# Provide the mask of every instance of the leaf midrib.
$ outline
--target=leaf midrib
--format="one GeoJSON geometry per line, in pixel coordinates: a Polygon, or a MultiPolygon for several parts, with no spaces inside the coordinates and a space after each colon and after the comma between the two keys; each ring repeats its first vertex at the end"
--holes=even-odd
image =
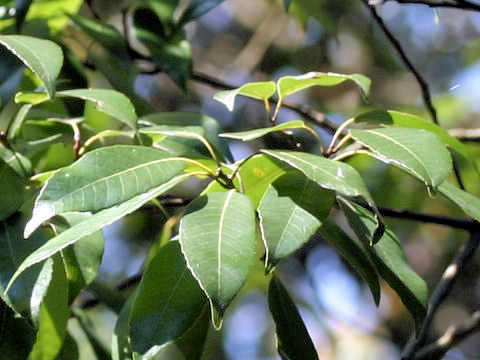
{"type": "Polygon", "coordinates": [[[217,251],[218,262],[217,269],[217,290],[218,296],[220,296],[221,286],[221,252],[223,237],[223,231],[225,214],[227,210],[229,203],[235,192],[234,190],[230,190],[228,194],[224,204],[220,215],[219,228],[218,242],[217,251]]]}

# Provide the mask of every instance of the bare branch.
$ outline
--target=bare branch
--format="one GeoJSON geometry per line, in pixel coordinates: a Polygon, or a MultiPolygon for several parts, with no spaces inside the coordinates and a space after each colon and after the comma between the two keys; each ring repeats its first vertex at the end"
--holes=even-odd
{"type": "Polygon", "coordinates": [[[444,335],[431,344],[419,350],[417,354],[415,355],[414,360],[439,360],[452,348],[465,339],[476,332],[480,331],[480,311],[475,311],[472,316],[463,322],[450,326],[447,330],[444,335]]]}
{"type": "Polygon", "coordinates": [[[469,1],[453,0],[449,1],[449,0],[438,1],[420,0],[385,0],[384,2],[390,1],[394,1],[401,4],[418,4],[427,6],[433,8],[450,8],[462,10],[480,11],[480,5],[473,3],[469,1]]]}
{"type": "Polygon", "coordinates": [[[472,233],[468,241],[455,257],[449,266],[445,270],[439,283],[431,296],[429,307],[423,325],[418,338],[406,347],[402,360],[414,360],[417,352],[425,343],[434,317],[440,306],[450,293],[456,281],[462,273],[466,265],[480,244],[480,232],[478,229],[476,232],[472,233]]]}
{"type": "Polygon", "coordinates": [[[458,129],[452,129],[448,130],[448,131],[452,136],[457,138],[458,140],[466,142],[480,142],[480,128],[470,129],[456,128],[458,129]]]}

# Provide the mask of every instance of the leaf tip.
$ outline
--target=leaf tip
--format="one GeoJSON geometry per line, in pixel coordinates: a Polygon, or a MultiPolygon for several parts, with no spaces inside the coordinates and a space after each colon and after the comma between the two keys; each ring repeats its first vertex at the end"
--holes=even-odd
{"type": "Polygon", "coordinates": [[[221,328],[223,324],[223,317],[224,311],[222,307],[215,304],[210,299],[211,315],[212,323],[215,329],[215,330],[219,331],[221,328]]]}

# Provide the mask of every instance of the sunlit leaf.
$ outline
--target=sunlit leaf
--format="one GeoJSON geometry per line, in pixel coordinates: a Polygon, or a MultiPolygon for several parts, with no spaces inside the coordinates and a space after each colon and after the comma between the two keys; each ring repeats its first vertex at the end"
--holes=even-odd
{"type": "Polygon", "coordinates": [[[299,313],[288,293],[280,281],[276,277],[272,277],[269,285],[268,296],[269,308],[276,325],[277,346],[280,356],[285,360],[295,359],[314,360],[318,360],[318,354],[299,313]]]}
{"type": "Polygon", "coordinates": [[[130,317],[130,340],[133,351],[137,353],[144,359],[152,358],[164,346],[177,339],[193,325],[207,300],[195,279],[187,267],[178,241],[171,241],[166,246],[162,247],[158,254],[151,260],[144,274],[135,299],[130,317]]]}
{"type": "Polygon", "coordinates": [[[40,78],[44,85],[50,99],[53,99],[55,92],[55,83],[63,62],[63,54],[61,48],[51,41],[20,35],[0,35],[0,43],[14,54],[40,78]]]}
{"type": "Polygon", "coordinates": [[[9,283],[5,291],[8,292],[10,287],[22,273],[33,265],[45,260],[66,247],[87,236],[113,223],[128,214],[136,210],[146,203],[177,185],[189,177],[188,173],[176,177],[161,185],[134,197],[116,206],[101,211],[93,215],[87,219],[71,227],[50,240],[45,244],[30,254],[18,267],[15,273],[11,278],[9,283]]]}
{"type": "Polygon", "coordinates": [[[337,85],[347,80],[352,80],[357,84],[365,97],[368,97],[371,82],[370,79],[363,75],[359,74],[351,74],[347,75],[343,74],[314,72],[310,72],[305,74],[296,76],[289,76],[281,77],[277,82],[277,92],[280,99],[297,92],[313,86],[332,86],[337,85]]]}
{"type": "Polygon", "coordinates": [[[239,132],[223,133],[218,136],[229,138],[245,141],[253,140],[264,136],[270,133],[275,132],[296,129],[303,129],[309,132],[315,136],[318,136],[312,128],[306,126],[304,122],[300,120],[286,122],[275,126],[265,128],[261,128],[247,131],[239,132]]]}
{"type": "Polygon", "coordinates": [[[235,101],[237,95],[241,95],[252,98],[262,100],[267,100],[275,93],[276,87],[274,82],[271,81],[267,82],[258,82],[248,83],[236,89],[223,91],[219,92],[215,94],[214,99],[222,103],[227,107],[229,111],[232,111],[234,107],[235,101]]]}
{"type": "Polygon", "coordinates": [[[467,215],[471,216],[474,220],[480,221],[480,199],[477,197],[457,187],[448,181],[447,181],[438,187],[438,191],[462,209],[467,215]]]}
{"type": "Polygon", "coordinates": [[[472,158],[469,154],[466,146],[457,139],[449,134],[448,132],[439,126],[432,122],[415,115],[406,113],[389,110],[385,111],[381,110],[365,113],[355,117],[355,123],[364,123],[373,124],[381,126],[381,125],[396,126],[427,130],[438,135],[445,145],[449,147],[459,154],[468,161],[473,162],[472,158]]]}
{"type": "Polygon", "coordinates": [[[320,233],[325,240],[351,265],[353,269],[357,271],[367,283],[370,289],[375,302],[378,307],[380,299],[380,287],[377,274],[374,266],[370,260],[367,254],[356,241],[351,238],[342,228],[333,222],[327,219],[320,229],[320,233]]]}
{"type": "Polygon", "coordinates": [[[188,206],[180,223],[180,242],[189,268],[210,300],[212,315],[212,320],[216,328],[221,328],[223,314],[225,310],[241,288],[248,275],[255,256],[255,214],[250,200],[245,195],[232,191],[212,193],[197,198],[188,206]]]}
{"type": "Polygon", "coordinates": [[[382,237],[375,246],[368,246],[369,239],[375,227],[375,221],[371,213],[362,207],[354,203],[339,198],[338,201],[348,220],[349,224],[372,256],[374,262],[381,276],[399,296],[414,319],[416,330],[420,329],[425,316],[428,302],[428,289],[426,284],[423,279],[412,270],[408,263],[402,248],[397,238],[393,232],[388,229],[386,229],[382,237]]]}
{"type": "Polygon", "coordinates": [[[289,172],[276,180],[269,186],[258,207],[258,212],[262,234],[266,249],[266,258],[265,262],[267,270],[271,271],[281,260],[294,252],[310,239],[319,228],[329,212],[335,201],[334,192],[322,188],[299,172],[289,172]]]}
{"type": "Polygon", "coordinates": [[[73,164],[58,171],[47,181],[35,203],[32,217],[25,230],[26,238],[42,223],[57,214],[74,211],[97,211],[112,206],[158,186],[174,177],[186,167],[184,161],[169,158],[168,154],[155,149],[139,146],[118,145],[97,149],[88,153],[73,164]]]}
{"type": "Polygon", "coordinates": [[[420,129],[414,129],[397,127],[379,129],[363,130],[351,129],[350,132],[353,138],[369,148],[377,159],[400,168],[423,182],[429,189],[434,191],[446,178],[452,169],[452,162],[450,154],[438,136],[428,131],[420,129]]]}
{"type": "Polygon", "coordinates": [[[37,360],[55,360],[61,349],[65,335],[67,323],[70,313],[68,305],[68,285],[61,257],[57,256],[54,260],[52,281],[51,281],[41,307],[38,321],[39,325],[35,343],[28,359],[37,360]]]}

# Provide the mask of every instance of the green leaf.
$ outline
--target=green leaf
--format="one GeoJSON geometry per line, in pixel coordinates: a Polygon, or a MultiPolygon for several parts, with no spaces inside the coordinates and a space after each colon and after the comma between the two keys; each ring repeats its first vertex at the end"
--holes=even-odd
{"type": "MultiPolygon", "coordinates": [[[[133,129],[136,129],[137,125],[137,115],[135,114],[135,110],[129,99],[123,94],[117,91],[108,89],[76,89],[72,90],[66,90],[57,92],[56,97],[69,97],[78,98],[87,101],[91,101],[98,110],[119,120],[133,129]]],[[[49,99],[45,93],[27,92],[21,92],[16,94],[15,99],[16,102],[24,102],[36,105],[44,102],[49,99]]]]}
{"type": "Polygon", "coordinates": [[[306,126],[304,122],[300,120],[296,120],[283,123],[272,127],[255,129],[254,130],[239,132],[223,133],[218,136],[229,138],[245,141],[253,140],[264,136],[270,133],[275,132],[288,130],[295,129],[303,129],[318,137],[314,130],[307,126],[306,126]]]}
{"type": "Polygon", "coordinates": [[[186,10],[182,14],[180,18],[177,23],[177,26],[182,26],[188,22],[192,21],[208,12],[215,7],[222,3],[225,0],[191,0],[186,10]]]}
{"type": "Polygon", "coordinates": [[[350,225],[358,237],[363,243],[371,255],[376,266],[381,276],[399,296],[414,319],[416,330],[419,331],[426,313],[428,302],[428,289],[426,283],[411,268],[408,263],[402,248],[397,238],[393,232],[387,229],[378,243],[374,246],[367,245],[375,226],[375,220],[369,211],[358,205],[340,198],[339,197],[338,201],[350,225]]]}
{"type": "Polygon", "coordinates": [[[113,223],[128,214],[136,210],[146,203],[177,185],[189,177],[189,174],[184,174],[176,177],[163,184],[148,191],[132,198],[116,206],[101,211],[84,220],[51,239],[44,245],[33,252],[18,266],[16,271],[10,280],[5,292],[8,292],[11,286],[22,273],[33,265],[38,263],[50,257],[68,246],[85,237],[113,223]]]}
{"type": "Polygon", "coordinates": [[[295,305],[283,285],[276,277],[272,277],[269,285],[268,296],[269,308],[276,325],[276,331],[278,351],[283,360],[288,360],[300,359],[305,360],[318,360],[318,354],[305,326],[295,305]]]}
{"type": "Polygon", "coordinates": [[[1,159],[0,160],[0,221],[6,219],[18,209],[19,209],[23,202],[23,198],[25,182],[23,177],[18,174],[14,169],[1,159]]]}
{"type": "Polygon", "coordinates": [[[440,137],[444,144],[454,150],[464,158],[472,163],[473,163],[473,159],[469,154],[466,146],[457,139],[449,134],[447,131],[430,121],[424,119],[418,116],[406,113],[389,110],[383,111],[384,110],[372,111],[355,117],[355,123],[365,123],[382,125],[406,127],[417,129],[423,129],[431,132],[440,137]]]}
{"type": "Polygon", "coordinates": [[[54,258],[53,267],[53,277],[40,310],[39,321],[39,326],[35,343],[29,357],[32,360],[52,360],[56,359],[58,354],[61,350],[66,331],[67,322],[70,315],[70,311],[68,305],[68,285],[61,257],[58,256],[54,258]]]}
{"type": "Polygon", "coordinates": [[[323,188],[335,191],[347,197],[361,197],[368,203],[370,207],[375,213],[376,223],[376,227],[371,239],[372,246],[383,235],[384,226],[373,200],[361,177],[355,169],[347,164],[322,157],[302,152],[275,150],[262,150],[262,152],[268,155],[286,163],[292,167],[298,169],[310,179],[315,182],[323,188]]]}
{"type": "MultiPolygon", "coordinates": [[[[41,265],[36,266],[29,269],[19,277],[17,282],[13,286],[8,294],[3,294],[3,291],[19,266],[25,258],[46,242],[42,233],[38,232],[31,237],[32,238],[25,242],[22,235],[26,220],[20,214],[16,214],[8,219],[0,223],[0,281],[3,300],[18,313],[26,314],[30,314],[32,294],[37,282],[43,282],[42,277],[39,277],[42,269],[41,265]]],[[[39,294],[37,288],[37,293],[34,298],[43,297],[43,295],[39,294]]]]}
{"type": "Polygon", "coordinates": [[[150,114],[139,119],[139,123],[146,124],[150,126],[159,125],[182,126],[199,126],[203,128],[205,132],[205,136],[210,143],[217,149],[219,149],[221,157],[233,161],[233,157],[232,156],[226,140],[218,137],[219,134],[222,130],[220,124],[213,118],[200,113],[186,112],[164,112],[160,113],[156,113],[150,114]]]}
{"type": "Polygon", "coordinates": [[[169,158],[169,155],[159,150],[140,146],[117,145],[98,149],[88,153],[71,165],[58,171],[46,182],[39,196],[36,200],[32,218],[26,226],[25,233],[26,238],[42,223],[57,214],[75,211],[94,211],[107,208],[145,192],[166,182],[182,171],[187,165],[181,160],[169,158]]]}
{"type": "Polygon", "coordinates": [[[305,74],[296,76],[289,76],[281,77],[277,82],[277,92],[280,99],[297,92],[313,86],[332,86],[337,85],[347,80],[352,80],[357,84],[365,97],[368,97],[370,88],[371,80],[365,76],[360,74],[351,74],[349,75],[332,73],[310,72],[305,74]]]}
{"type": "Polygon", "coordinates": [[[135,299],[130,317],[130,341],[133,351],[144,359],[149,359],[159,352],[162,347],[177,339],[194,324],[207,301],[205,296],[187,267],[178,241],[171,241],[161,249],[157,255],[151,260],[144,274],[135,299]]]}
{"type": "Polygon", "coordinates": [[[376,305],[378,306],[380,301],[380,287],[377,274],[374,266],[363,248],[335,223],[327,219],[320,229],[320,233],[322,236],[362,277],[366,282],[370,289],[376,305]]]}
{"type": "Polygon", "coordinates": [[[58,92],[57,96],[79,98],[84,100],[93,102],[98,110],[107,114],[119,120],[133,129],[136,129],[137,125],[136,123],[137,119],[133,105],[127,97],[118,91],[107,89],[75,89],[73,90],[67,90],[58,92]]]}
{"type": "MultiPolygon", "coordinates": [[[[69,302],[70,304],[87,285],[91,284],[96,277],[99,271],[102,259],[104,248],[104,239],[102,231],[97,231],[79,240],[72,246],[65,248],[62,252],[62,256],[69,285],[69,302]]],[[[55,228],[57,234],[91,217],[90,213],[67,213],[52,219],[51,223],[55,228]]]]}
{"type": "Polygon", "coordinates": [[[477,197],[457,187],[451,183],[446,180],[443,184],[438,187],[439,192],[458,206],[468,215],[474,219],[480,222],[480,199],[477,197]]]}
{"type": "Polygon", "coordinates": [[[248,275],[255,256],[255,213],[249,198],[232,190],[227,192],[218,192],[202,196],[196,199],[188,206],[180,223],[180,242],[189,268],[210,300],[213,324],[217,329],[221,327],[223,314],[225,310],[241,288],[248,275]]]}
{"type": "Polygon", "coordinates": [[[158,134],[168,136],[175,136],[198,140],[199,137],[203,137],[204,133],[205,133],[203,128],[198,126],[182,126],[162,125],[157,126],[146,127],[139,130],[140,133],[151,134],[158,134]]]}
{"type": "Polygon", "coordinates": [[[44,85],[50,99],[53,99],[55,92],[55,83],[63,62],[63,54],[61,48],[51,41],[20,35],[0,35],[0,43],[14,54],[28,67],[38,76],[44,85]]]}
{"type": "Polygon", "coordinates": [[[0,158],[14,170],[19,176],[24,177],[30,174],[32,170],[32,166],[29,159],[23,156],[22,154],[14,152],[6,148],[0,147],[0,158]]]}
{"type": "Polygon", "coordinates": [[[299,172],[289,172],[276,180],[269,186],[258,207],[262,237],[265,244],[266,252],[265,264],[269,273],[284,258],[293,253],[309,240],[319,228],[329,212],[335,201],[334,192],[322,188],[299,172]]]}
{"type": "Polygon", "coordinates": [[[373,151],[374,157],[386,163],[396,166],[425,183],[428,189],[434,191],[446,178],[452,169],[452,160],[448,151],[438,136],[426,130],[395,127],[390,128],[386,128],[367,130],[361,130],[351,129],[350,132],[353,138],[373,151]]]}
{"type": "Polygon", "coordinates": [[[17,316],[13,310],[6,304],[0,300],[0,317],[2,320],[0,323],[0,334],[3,334],[0,338],[0,348],[2,352],[2,356],[6,359],[13,360],[23,360],[28,358],[28,355],[35,341],[35,334],[34,330],[28,322],[22,318],[17,316]]]}
{"type": "Polygon", "coordinates": [[[214,95],[214,99],[222,103],[227,107],[229,111],[232,111],[234,107],[235,101],[237,95],[241,95],[252,98],[262,100],[267,100],[275,93],[276,87],[274,82],[270,81],[268,82],[258,82],[248,83],[238,88],[232,90],[228,90],[219,92],[214,95]]]}
{"type": "Polygon", "coordinates": [[[74,23],[89,36],[110,51],[123,58],[127,58],[126,45],[125,40],[122,34],[113,26],[96,20],[95,19],[79,15],[67,14],[74,23]]]}
{"type": "Polygon", "coordinates": [[[129,320],[130,316],[133,306],[134,300],[136,296],[136,289],[128,298],[121,310],[117,319],[112,337],[111,348],[112,360],[132,360],[132,356],[131,352],[129,334],[129,320]]]}

